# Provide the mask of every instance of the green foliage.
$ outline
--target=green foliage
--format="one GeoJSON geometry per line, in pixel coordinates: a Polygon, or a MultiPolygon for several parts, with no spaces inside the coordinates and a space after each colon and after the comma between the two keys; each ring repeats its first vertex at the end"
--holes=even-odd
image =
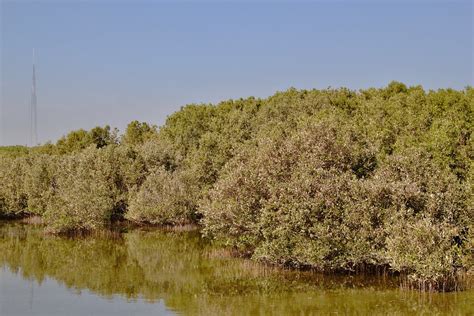
{"type": "Polygon", "coordinates": [[[0,146],[0,158],[7,157],[15,158],[16,157],[27,155],[29,151],[28,147],[17,145],[19,146],[0,146]]]}
{"type": "Polygon", "coordinates": [[[353,91],[348,89],[304,90],[289,89],[265,99],[249,98],[222,102],[217,105],[189,105],[170,116],[160,129],[142,122],[132,121],[118,142],[117,131],[108,127],[74,131],[59,140],[55,145],[47,144],[29,149],[21,147],[0,150],[0,215],[40,214],[52,230],[91,229],[103,226],[114,219],[126,218],[132,221],[175,225],[192,222],[202,224],[204,233],[214,240],[231,245],[256,259],[290,266],[309,266],[323,270],[355,270],[370,266],[387,266],[396,271],[410,274],[412,280],[440,289],[460,271],[473,267],[474,145],[473,139],[474,89],[426,91],[421,86],[409,87],[396,81],[384,88],[353,91]]]}
{"type": "MultiPolygon", "coordinates": [[[[263,140],[256,146],[238,156],[226,167],[226,171],[214,187],[207,200],[203,203],[205,233],[221,238],[243,250],[249,249],[257,251],[255,256],[276,263],[296,265],[310,265],[322,268],[342,268],[345,263],[341,256],[345,255],[343,247],[348,233],[355,234],[355,223],[348,223],[347,232],[341,226],[345,213],[357,223],[361,218],[355,213],[363,210],[351,209],[362,189],[357,186],[357,180],[371,173],[375,167],[373,161],[374,153],[366,143],[354,141],[358,137],[352,132],[343,130],[341,126],[327,122],[318,122],[302,127],[291,137],[281,140],[263,140]],[[292,251],[306,251],[311,248],[311,242],[320,255],[312,254],[313,258],[299,259],[292,251]]],[[[347,251],[350,255],[354,255],[352,249],[347,251]]],[[[357,246],[361,246],[359,242],[354,242],[357,246]]]]}
{"type": "Polygon", "coordinates": [[[14,216],[22,214],[26,211],[28,202],[23,183],[24,183],[26,167],[25,157],[21,156],[17,158],[12,158],[2,157],[0,160],[0,216],[14,216]]]}
{"type": "Polygon", "coordinates": [[[84,149],[88,147],[93,144],[98,148],[101,148],[109,145],[118,143],[117,134],[117,130],[112,130],[108,125],[104,127],[96,127],[89,131],[84,130],[82,129],[70,132],[70,133],[58,140],[55,146],[55,149],[58,154],[66,154],[76,152],[84,149]]]}
{"type": "Polygon", "coordinates": [[[151,126],[144,122],[140,122],[135,120],[129,123],[123,136],[122,137],[121,142],[124,144],[130,145],[132,146],[141,144],[152,137],[157,133],[155,125],[151,126]]]}
{"type": "Polygon", "coordinates": [[[352,270],[372,266],[389,266],[396,271],[409,273],[413,280],[427,282],[434,288],[447,288],[448,277],[454,277],[459,268],[468,269],[473,263],[468,242],[474,233],[467,229],[474,218],[466,203],[468,197],[467,190],[449,170],[439,168],[425,155],[414,152],[392,156],[375,169],[373,162],[374,152],[367,144],[357,142],[355,136],[341,126],[337,129],[327,121],[299,129],[295,135],[283,141],[264,141],[248,152],[244,152],[226,166],[226,170],[201,206],[205,234],[252,255],[256,259],[283,265],[316,267],[321,270],[352,270]]]}
{"type": "Polygon", "coordinates": [[[408,271],[412,279],[436,288],[446,288],[450,277],[455,277],[456,272],[461,268],[468,269],[473,265],[471,249],[468,241],[473,238],[474,232],[468,227],[474,220],[473,214],[467,203],[469,193],[466,185],[459,182],[454,174],[433,164],[427,156],[420,153],[415,152],[403,155],[391,157],[379,171],[374,181],[384,188],[385,200],[387,201],[385,230],[387,235],[385,254],[392,269],[399,271],[408,271]]]}
{"type": "Polygon", "coordinates": [[[172,171],[176,170],[182,161],[182,157],[178,154],[176,152],[172,143],[167,138],[157,136],[159,137],[154,137],[149,140],[143,144],[137,147],[137,151],[142,158],[148,170],[153,170],[157,168],[163,167],[166,171],[172,171]]]}
{"type": "Polygon", "coordinates": [[[160,129],[160,134],[163,134],[166,139],[169,139],[177,154],[182,157],[187,156],[189,152],[197,148],[198,148],[200,138],[209,128],[209,124],[212,118],[212,114],[216,109],[210,105],[188,105],[172,115],[168,118],[165,125],[160,129]]]}
{"type": "Polygon", "coordinates": [[[189,182],[185,179],[183,175],[176,172],[172,173],[162,168],[154,171],[150,173],[139,190],[132,195],[128,212],[126,214],[127,219],[138,222],[144,222],[153,224],[170,225],[186,224],[196,222],[195,213],[196,207],[194,203],[192,188],[189,182]]]}
{"type": "Polygon", "coordinates": [[[63,156],[59,163],[56,175],[55,187],[50,201],[44,214],[45,221],[53,231],[65,231],[79,229],[89,230],[105,226],[115,216],[121,216],[127,207],[129,190],[134,186],[143,181],[143,165],[134,159],[134,153],[125,148],[110,146],[103,148],[97,148],[91,146],[75,155],[63,156]]]}
{"type": "Polygon", "coordinates": [[[40,154],[38,155],[31,155],[28,159],[28,164],[26,170],[24,182],[24,189],[27,197],[28,205],[28,212],[38,215],[43,215],[52,196],[55,191],[57,175],[58,173],[58,158],[54,156],[40,154]]]}

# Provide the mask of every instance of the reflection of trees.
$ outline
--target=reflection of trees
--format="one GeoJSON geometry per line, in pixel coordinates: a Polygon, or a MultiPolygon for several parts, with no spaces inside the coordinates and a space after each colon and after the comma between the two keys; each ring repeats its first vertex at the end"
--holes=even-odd
{"type": "Polygon", "coordinates": [[[4,265],[28,278],[40,282],[50,276],[70,288],[79,289],[88,289],[103,296],[119,294],[130,299],[142,297],[150,301],[163,299],[168,307],[187,314],[313,314],[334,312],[349,313],[353,312],[364,313],[378,312],[390,314],[403,314],[407,312],[417,312],[454,313],[468,307],[468,293],[457,293],[455,297],[444,294],[434,294],[429,297],[419,293],[401,292],[397,290],[380,290],[386,283],[381,279],[368,280],[360,277],[326,277],[304,272],[283,271],[254,264],[246,260],[218,257],[214,249],[193,233],[134,230],[123,234],[100,232],[91,236],[68,238],[44,235],[42,229],[16,224],[0,225],[0,265],[4,265]]]}

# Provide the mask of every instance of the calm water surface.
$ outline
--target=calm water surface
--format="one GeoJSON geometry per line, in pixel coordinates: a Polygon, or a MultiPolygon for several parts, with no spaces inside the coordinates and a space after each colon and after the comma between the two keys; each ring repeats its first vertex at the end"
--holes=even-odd
{"type": "Polygon", "coordinates": [[[229,258],[223,250],[212,246],[200,238],[197,233],[137,229],[121,232],[103,232],[92,235],[70,238],[45,235],[40,227],[9,222],[0,222],[0,315],[203,315],[388,315],[474,315],[474,290],[455,293],[422,293],[397,289],[397,279],[347,276],[330,277],[308,272],[285,271],[251,263],[247,260],[229,258]]]}

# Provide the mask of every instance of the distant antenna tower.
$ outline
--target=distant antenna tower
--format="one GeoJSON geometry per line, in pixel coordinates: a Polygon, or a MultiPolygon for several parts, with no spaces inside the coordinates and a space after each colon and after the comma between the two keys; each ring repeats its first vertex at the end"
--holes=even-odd
{"type": "Polygon", "coordinates": [[[33,58],[32,81],[31,99],[30,112],[30,141],[32,146],[37,145],[38,141],[37,132],[37,104],[36,85],[36,81],[35,58],[35,51],[33,48],[33,58]]]}

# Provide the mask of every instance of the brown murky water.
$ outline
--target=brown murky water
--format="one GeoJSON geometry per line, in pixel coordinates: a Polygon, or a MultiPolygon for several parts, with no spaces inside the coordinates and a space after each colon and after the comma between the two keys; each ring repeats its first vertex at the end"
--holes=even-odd
{"type": "Polygon", "coordinates": [[[227,257],[223,250],[212,246],[193,232],[167,232],[160,230],[143,230],[137,229],[120,232],[101,232],[93,235],[70,238],[52,236],[43,234],[41,227],[9,222],[0,222],[0,315],[172,315],[176,314],[193,315],[423,315],[474,315],[474,290],[455,293],[422,293],[415,291],[402,290],[397,287],[398,281],[392,278],[355,276],[326,276],[310,272],[287,271],[255,264],[247,260],[227,257]]]}

